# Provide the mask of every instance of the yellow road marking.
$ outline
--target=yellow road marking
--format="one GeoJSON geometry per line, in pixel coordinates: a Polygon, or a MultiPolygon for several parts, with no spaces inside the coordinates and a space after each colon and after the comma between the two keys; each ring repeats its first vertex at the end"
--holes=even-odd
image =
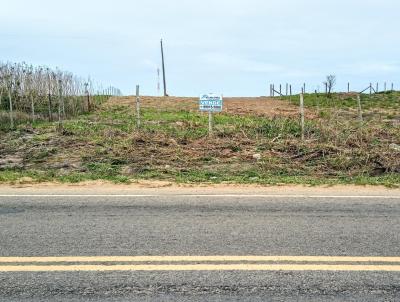
{"type": "Polygon", "coordinates": [[[44,263],[51,262],[55,263],[64,262],[68,263],[69,262],[280,262],[284,261],[289,262],[362,262],[381,262],[385,263],[390,262],[400,262],[400,257],[374,257],[376,256],[366,257],[338,256],[61,256],[59,257],[0,257],[0,264],[5,263],[44,263]]]}
{"type": "Polygon", "coordinates": [[[0,272],[67,272],[90,271],[94,271],[98,272],[105,271],[358,271],[356,272],[365,271],[400,272],[400,265],[316,265],[286,264],[220,264],[195,264],[191,265],[113,265],[109,266],[105,265],[52,265],[36,266],[32,265],[22,266],[0,266],[0,272]]]}

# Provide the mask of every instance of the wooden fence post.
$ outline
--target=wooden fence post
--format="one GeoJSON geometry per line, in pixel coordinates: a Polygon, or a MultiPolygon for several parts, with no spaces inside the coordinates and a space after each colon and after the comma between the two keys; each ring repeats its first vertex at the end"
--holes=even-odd
{"type": "Polygon", "coordinates": [[[305,129],[305,125],[304,108],[304,95],[302,92],[300,95],[300,109],[301,127],[301,138],[304,142],[305,137],[305,133],[304,135],[305,129]]]}
{"type": "Polygon", "coordinates": [[[9,105],[10,109],[9,107],[10,121],[10,128],[13,129],[14,129],[14,122],[13,111],[12,94],[11,92],[12,88],[12,84],[10,84],[8,92],[9,101],[9,105]]]}
{"type": "Polygon", "coordinates": [[[62,87],[62,81],[60,80],[58,81],[59,85],[59,94],[58,111],[58,130],[61,131],[62,131],[62,110],[63,104],[62,87]]]}
{"type": "Polygon", "coordinates": [[[50,78],[49,76],[48,92],[48,114],[49,120],[51,123],[53,119],[52,114],[52,106],[51,89],[51,83],[50,78]]]}
{"type": "Polygon", "coordinates": [[[86,83],[84,84],[85,86],[85,91],[86,95],[87,103],[88,112],[92,111],[91,110],[90,93],[89,92],[88,85],[90,84],[86,83]]]}
{"type": "Polygon", "coordinates": [[[359,93],[357,96],[358,112],[358,117],[361,124],[363,121],[362,109],[361,104],[361,97],[359,93]]]}
{"type": "Polygon", "coordinates": [[[29,87],[29,97],[31,104],[31,118],[33,124],[35,121],[35,111],[34,96],[32,92],[33,88],[32,87],[32,80],[29,75],[27,82],[27,83],[29,87]]]}
{"type": "Polygon", "coordinates": [[[140,100],[139,89],[139,85],[136,85],[136,114],[137,124],[137,128],[139,129],[141,125],[140,114],[140,100]]]}
{"type": "Polygon", "coordinates": [[[31,115],[32,123],[36,122],[35,121],[35,111],[34,102],[34,98],[32,94],[30,94],[31,104],[31,115]]]}

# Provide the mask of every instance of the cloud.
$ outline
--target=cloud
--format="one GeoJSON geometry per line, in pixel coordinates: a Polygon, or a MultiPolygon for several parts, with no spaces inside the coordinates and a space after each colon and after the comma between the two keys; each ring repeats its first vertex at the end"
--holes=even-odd
{"type": "Polygon", "coordinates": [[[343,72],[350,75],[369,75],[383,74],[394,73],[400,71],[400,62],[374,62],[368,61],[366,62],[360,62],[352,63],[342,66],[343,72]]]}
{"type": "Polygon", "coordinates": [[[157,70],[155,69],[159,68],[159,65],[152,60],[148,59],[146,59],[142,61],[142,64],[147,68],[153,70],[157,70]]]}
{"type": "Polygon", "coordinates": [[[211,52],[200,55],[201,62],[214,69],[234,71],[235,72],[250,72],[254,73],[277,72],[284,70],[281,66],[274,64],[267,63],[260,60],[255,60],[235,55],[231,55],[223,53],[211,52]]]}
{"type": "Polygon", "coordinates": [[[332,1],[310,0],[204,0],[200,1],[178,0],[149,0],[145,1],[115,0],[111,3],[107,0],[35,0],[5,0],[0,12],[0,47],[3,60],[22,61],[63,67],[78,74],[91,74],[93,78],[105,82],[113,82],[125,91],[132,91],[132,81],[140,82],[145,94],[154,92],[154,76],[160,63],[159,39],[164,38],[166,55],[167,77],[176,95],[196,95],[200,87],[223,87],[225,92],[246,95],[259,95],[265,88],[266,83],[275,82],[306,83],[311,87],[312,83],[320,83],[326,74],[334,73],[345,82],[350,81],[361,88],[370,80],[379,81],[386,80],[396,82],[400,76],[400,62],[398,58],[400,45],[398,37],[400,1],[396,0],[341,0],[332,1]]]}

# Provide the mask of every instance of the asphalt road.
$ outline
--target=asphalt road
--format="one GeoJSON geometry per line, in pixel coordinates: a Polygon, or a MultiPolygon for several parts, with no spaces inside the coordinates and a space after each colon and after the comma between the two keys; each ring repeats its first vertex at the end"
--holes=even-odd
{"type": "MultiPolygon", "coordinates": [[[[313,256],[394,257],[400,257],[400,196],[351,197],[263,196],[233,196],[205,196],[168,194],[157,196],[0,196],[0,258],[0,297],[0,301],[400,301],[400,263],[382,263],[395,269],[391,271],[371,270],[335,270],[336,265],[363,265],[361,257],[349,263],[339,260],[325,260],[315,263],[334,265],[332,269],[303,269],[303,264],[313,264],[300,258],[296,260],[284,259],[277,263],[289,266],[282,270],[273,268],[249,270],[243,269],[243,258],[251,256],[313,256]],[[103,262],[93,256],[177,256],[176,260],[141,260],[137,263],[116,258],[109,262],[103,262]],[[7,257],[16,257],[11,262],[14,268],[27,265],[26,271],[8,271],[7,257]],[[57,265],[77,265],[70,271],[57,271],[57,265]],[[188,263],[178,257],[185,255],[199,257],[188,263]],[[82,259],[64,260],[61,256],[89,257],[87,261],[82,259]],[[134,269],[137,264],[151,265],[149,270],[134,269]],[[126,270],[113,269],[114,265],[132,265],[126,270]],[[218,269],[230,264],[238,265],[238,269],[218,269]],[[31,270],[31,266],[43,265],[42,271],[31,270]],[[39,264],[26,258],[33,256],[38,257],[39,264]],[[195,269],[180,270],[190,263],[195,269]],[[227,256],[227,261],[211,257],[227,256]],[[89,264],[95,267],[93,271],[86,270],[89,264]],[[42,257],[59,257],[51,260],[42,257]],[[232,260],[228,256],[240,257],[232,260]],[[211,256],[209,260],[200,257],[211,256]]],[[[247,259],[245,264],[260,264],[258,260],[247,259]]],[[[275,261],[266,261],[267,266],[275,261]]]]}

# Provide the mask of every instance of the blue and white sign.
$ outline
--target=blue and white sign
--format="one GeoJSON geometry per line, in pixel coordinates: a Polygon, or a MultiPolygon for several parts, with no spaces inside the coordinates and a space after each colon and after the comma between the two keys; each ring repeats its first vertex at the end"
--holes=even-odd
{"type": "Polygon", "coordinates": [[[199,107],[200,111],[215,112],[221,112],[223,109],[223,97],[215,94],[204,94],[200,96],[199,105],[199,107]]]}

